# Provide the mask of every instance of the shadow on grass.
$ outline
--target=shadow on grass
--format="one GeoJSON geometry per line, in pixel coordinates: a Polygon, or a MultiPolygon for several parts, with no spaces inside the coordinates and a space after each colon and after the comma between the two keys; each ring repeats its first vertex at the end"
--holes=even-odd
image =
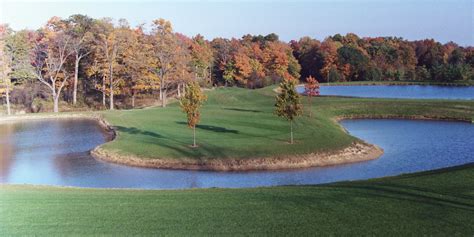
{"type": "MultiPolygon", "coordinates": [[[[237,130],[229,129],[222,127],[215,126],[209,125],[196,125],[196,129],[197,128],[214,132],[225,133],[230,133],[237,134],[240,132],[237,130]]],[[[177,124],[186,125],[188,124],[185,122],[179,122],[178,120],[177,124]]]]}
{"type": "Polygon", "coordinates": [[[246,112],[259,113],[263,112],[264,111],[256,110],[243,109],[235,108],[224,108],[224,110],[238,111],[242,112],[246,112]]]}
{"type": "Polygon", "coordinates": [[[139,134],[149,136],[156,138],[163,138],[163,136],[157,133],[143,130],[133,127],[113,126],[117,131],[126,133],[131,134],[139,134]]]}

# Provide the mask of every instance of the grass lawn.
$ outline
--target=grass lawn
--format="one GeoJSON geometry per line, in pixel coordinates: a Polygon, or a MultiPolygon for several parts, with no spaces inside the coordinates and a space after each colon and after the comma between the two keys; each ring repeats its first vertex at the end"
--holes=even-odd
{"type": "MultiPolygon", "coordinates": [[[[420,100],[343,98],[331,97],[320,97],[313,100],[313,117],[309,118],[307,114],[297,119],[295,129],[296,144],[292,145],[288,144],[289,136],[289,123],[273,115],[275,99],[274,87],[269,87],[257,90],[253,90],[234,88],[222,88],[207,92],[209,98],[202,110],[202,119],[200,124],[197,128],[197,141],[200,148],[192,148],[188,146],[192,143],[192,130],[187,127],[185,114],[181,112],[178,104],[174,103],[165,108],[153,108],[138,110],[104,112],[105,118],[117,128],[119,135],[115,141],[105,144],[103,148],[125,155],[134,155],[145,159],[150,158],[192,158],[196,159],[203,158],[244,158],[266,157],[274,155],[302,154],[340,149],[348,146],[357,139],[344,132],[333,118],[340,116],[422,116],[432,118],[445,118],[471,120],[474,116],[474,101],[420,100]]],[[[305,110],[309,109],[306,98],[304,98],[305,110]]]]}
{"type": "Polygon", "coordinates": [[[0,235],[38,235],[43,236],[86,235],[110,235],[114,236],[135,235],[244,235],[268,236],[283,235],[295,236],[308,235],[338,235],[439,236],[472,236],[474,232],[474,164],[466,166],[395,177],[354,182],[346,182],[316,186],[297,186],[245,189],[205,189],[174,191],[122,190],[66,188],[31,186],[0,185],[0,235]]]}

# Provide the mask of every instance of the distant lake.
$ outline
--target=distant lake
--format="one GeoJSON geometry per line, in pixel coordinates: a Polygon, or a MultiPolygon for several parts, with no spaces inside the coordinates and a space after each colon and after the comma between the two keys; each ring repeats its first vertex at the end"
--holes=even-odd
{"type": "Polygon", "coordinates": [[[474,162],[474,124],[455,122],[395,120],[342,120],[342,125],[353,135],[383,148],[385,152],[383,156],[375,160],[343,165],[294,170],[242,172],[218,172],[152,169],[124,166],[95,160],[88,152],[94,147],[107,141],[109,137],[94,120],[61,120],[57,121],[45,120],[0,125],[0,183],[17,184],[32,184],[89,187],[112,188],[175,189],[221,187],[234,188],[285,185],[317,184],[347,180],[356,180],[395,175],[459,165],[474,162]]]}
{"type": "MultiPolygon", "coordinates": [[[[343,86],[326,86],[322,85],[320,89],[321,95],[345,96],[356,97],[383,98],[421,99],[448,99],[453,100],[457,99],[464,100],[474,100],[474,86],[447,86],[413,85],[404,85],[400,86],[394,85],[365,85],[343,86]]],[[[305,88],[301,86],[297,88],[298,92],[303,93],[305,88]]]]}

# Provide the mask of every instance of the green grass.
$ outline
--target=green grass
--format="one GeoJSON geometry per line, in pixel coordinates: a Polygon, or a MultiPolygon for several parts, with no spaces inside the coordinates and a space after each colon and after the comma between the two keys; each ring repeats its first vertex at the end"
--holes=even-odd
{"type": "Polygon", "coordinates": [[[91,189],[12,185],[0,185],[0,236],[16,235],[62,236],[67,235],[110,235],[115,236],[138,235],[142,236],[153,235],[239,235],[272,236],[342,235],[355,236],[366,235],[389,236],[472,236],[474,232],[474,165],[394,177],[354,182],[346,182],[316,186],[297,186],[245,189],[206,189],[174,191],[128,190],[91,189]]]}
{"type": "MultiPolygon", "coordinates": [[[[296,186],[244,189],[205,189],[174,191],[124,190],[68,188],[21,185],[0,185],[0,236],[19,235],[61,236],[68,235],[110,235],[114,236],[133,235],[264,235],[268,236],[283,235],[297,236],[306,235],[406,235],[473,236],[474,229],[474,164],[460,167],[373,180],[312,186],[296,186]]],[[[358,139],[347,135],[333,119],[342,116],[420,116],[430,118],[473,120],[474,116],[474,101],[410,100],[321,97],[313,100],[313,119],[306,116],[298,119],[296,130],[297,145],[288,145],[288,123],[273,115],[274,93],[271,87],[258,90],[230,88],[219,89],[209,92],[209,100],[203,109],[202,126],[198,128],[198,150],[187,147],[191,142],[191,130],[185,126],[185,116],[175,103],[164,109],[160,108],[124,111],[104,112],[106,119],[118,128],[119,135],[116,140],[105,145],[106,148],[147,158],[166,157],[178,159],[182,157],[197,158],[202,156],[212,158],[268,156],[274,154],[289,154],[336,149],[345,146],[358,139]]]]}
{"type": "MultiPolygon", "coordinates": [[[[105,112],[104,117],[117,128],[119,135],[116,140],[102,147],[123,154],[130,154],[143,158],[190,158],[199,159],[244,158],[266,157],[276,155],[299,154],[324,151],[330,151],[346,147],[358,139],[344,132],[333,119],[338,116],[361,116],[365,115],[382,116],[423,116],[433,118],[442,118],[471,120],[474,116],[474,101],[421,100],[369,99],[323,97],[313,99],[313,117],[309,118],[307,114],[297,119],[295,129],[296,144],[291,145],[287,143],[289,139],[289,123],[273,115],[275,99],[274,86],[257,90],[251,90],[235,88],[221,88],[208,92],[209,98],[202,110],[202,118],[197,130],[197,139],[199,148],[192,148],[188,146],[192,143],[192,130],[187,127],[185,114],[181,112],[179,105],[175,103],[166,108],[155,108],[136,110],[105,112]]],[[[305,110],[309,109],[305,98],[305,110]]]]}

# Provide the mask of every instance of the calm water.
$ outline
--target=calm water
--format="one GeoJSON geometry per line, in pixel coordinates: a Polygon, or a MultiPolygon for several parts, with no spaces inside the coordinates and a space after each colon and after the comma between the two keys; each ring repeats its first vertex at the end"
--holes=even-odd
{"type": "MultiPolygon", "coordinates": [[[[368,86],[321,86],[320,91],[321,95],[349,96],[354,97],[388,98],[420,99],[451,99],[474,100],[474,86],[466,87],[433,86],[405,85],[406,86],[384,85],[370,85],[368,86]]],[[[301,94],[304,90],[304,87],[298,87],[297,89],[301,94]]]]}
{"type": "Polygon", "coordinates": [[[103,133],[95,122],[86,120],[63,121],[41,121],[0,125],[0,182],[15,184],[40,184],[89,187],[128,188],[172,189],[211,187],[247,187],[304,184],[315,184],[346,180],[364,179],[459,165],[474,162],[474,125],[467,123],[396,120],[348,120],[341,122],[351,134],[382,147],[386,152],[381,158],[371,161],[345,165],[300,170],[255,172],[235,172],[231,173],[221,172],[183,171],[136,168],[96,161],[88,154],[89,150],[107,140],[107,134],[103,133]]]}

